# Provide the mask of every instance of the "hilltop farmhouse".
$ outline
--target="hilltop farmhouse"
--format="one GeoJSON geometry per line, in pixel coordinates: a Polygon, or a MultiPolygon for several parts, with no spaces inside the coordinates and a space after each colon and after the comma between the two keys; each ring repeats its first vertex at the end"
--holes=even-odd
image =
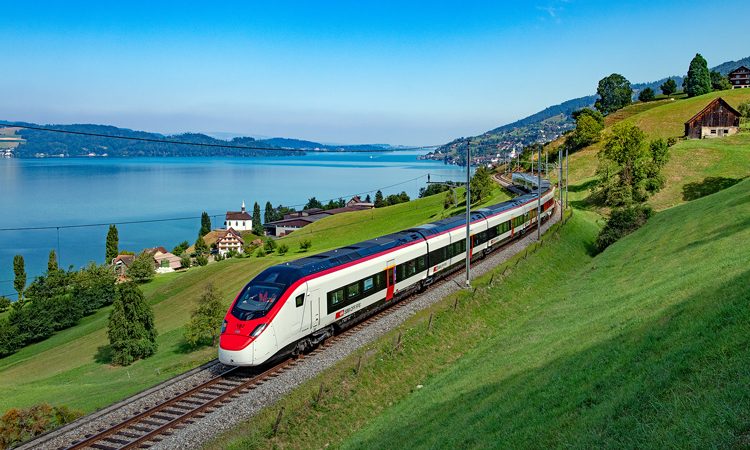
{"type": "Polygon", "coordinates": [[[720,97],[712,101],[703,109],[685,123],[685,136],[690,139],[716,138],[736,134],[739,130],[740,120],[741,114],[720,97]]]}
{"type": "Polygon", "coordinates": [[[750,88],[750,69],[744,66],[740,66],[740,67],[736,69],[728,74],[729,81],[733,89],[750,88]]]}

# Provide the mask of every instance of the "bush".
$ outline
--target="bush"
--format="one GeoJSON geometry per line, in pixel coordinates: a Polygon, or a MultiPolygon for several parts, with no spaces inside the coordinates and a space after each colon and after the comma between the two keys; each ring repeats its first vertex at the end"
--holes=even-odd
{"type": "Polygon", "coordinates": [[[670,147],[674,146],[678,141],[678,138],[674,137],[669,137],[667,140],[667,146],[670,147]]]}
{"type": "Polygon", "coordinates": [[[195,261],[198,266],[206,266],[208,263],[208,257],[205,255],[202,254],[197,256],[196,257],[195,261]]]}
{"type": "Polygon", "coordinates": [[[220,253],[216,253],[214,256],[214,261],[217,262],[221,261],[226,258],[220,253]]]}
{"type": "Polygon", "coordinates": [[[282,244],[277,248],[277,252],[279,255],[283,255],[287,253],[289,249],[289,248],[286,244],[282,244]]]}
{"type": "Polygon", "coordinates": [[[636,205],[612,210],[611,214],[607,222],[597,237],[596,245],[599,252],[603,251],[609,246],[621,238],[631,233],[641,227],[653,215],[653,211],[648,205],[636,205]]]}
{"type": "Polygon", "coordinates": [[[187,325],[184,334],[185,340],[193,347],[197,347],[201,345],[210,345],[215,346],[220,332],[221,326],[226,310],[221,301],[220,296],[212,283],[209,283],[201,296],[198,300],[196,308],[191,312],[191,320],[187,325]]]}
{"type": "Polygon", "coordinates": [[[299,244],[300,251],[305,252],[311,248],[312,246],[311,240],[307,239],[306,240],[302,240],[299,244]]]}
{"type": "Polygon", "coordinates": [[[181,266],[186,269],[190,267],[192,262],[190,255],[186,253],[183,253],[180,258],[181,266]]]}
{"type": "Polygon", "coordinates": [[[267,256],[266,255],[266,253],[264,249],[262,248],[258,248],[255,254],[255,256],[258,258],[267,256]]]}
{"type": "Polygon", "coordinates": [[[0,447],[8,448],[29,440],[41,434],[59,427],[83,416],[82,411],[72,410],[65,406],[52,406],[45,403],[23,409],[11,408],[0,419],[0,447]]]}
{"type": "Polygon", "coordinates": [[[0,313],[5,311],[9,308],[10,308],[12,302],[9,298],[2,296],[0,296],[0,313]]]}
{"type": "Polygon", "coordinates": [[[655,99],[655,94],[652,88],[646,88],[640,92],[638,98],[641,102],[649,102],[655,99]]]}
{"type": "Polygon", "coordinates": [[[271,238],[266,238],[264,241],[263,246],[263,250],[264,250],[266,254],[272,253],[276,249],[277,245],[276,241],[271,238]]]}

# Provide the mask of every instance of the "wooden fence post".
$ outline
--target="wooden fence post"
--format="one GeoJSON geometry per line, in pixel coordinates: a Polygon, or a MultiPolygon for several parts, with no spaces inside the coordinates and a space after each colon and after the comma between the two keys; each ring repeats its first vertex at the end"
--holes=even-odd
{"type": "Polygon", "coordinates": [[[284,409],[283,405],[280,409],[273,427],[273,433],[274,437],[277,434],[278,430],[282,417],[284,410],[284,409]]]}
{"type": "Polygon", "coordinates": [[[361,354],[358,359],[358,361],[356,369],[356,375],[360,375],[359,374],[361,370],[362,360],[363,356],[361,354]]]}
{"type": "Polygon", "coordinates": [[[433,317],[434,313],[431,313],[429,318],[428,325],[428,332],[430,332],[432,331],[433,317]]]}
{"type": "Polygon", "coordinates": [[[320,387],[317,396],[316,400],[316,404],[320,404],[322,397],[324,389],[324,387],[322,383],[321,382],[320,387]]]}

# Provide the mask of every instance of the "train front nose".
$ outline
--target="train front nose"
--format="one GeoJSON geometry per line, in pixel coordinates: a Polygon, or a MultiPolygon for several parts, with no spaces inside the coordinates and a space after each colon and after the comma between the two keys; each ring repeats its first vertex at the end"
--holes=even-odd
{"type": "Polygon", "coordinates": [[[252,338],[245,336],[226,334],[220,335],[220,342],[218,354],[219,361],[224,364],[234,366],[249,366],[254,365],[253,357],[254,351],[252,338]]]}

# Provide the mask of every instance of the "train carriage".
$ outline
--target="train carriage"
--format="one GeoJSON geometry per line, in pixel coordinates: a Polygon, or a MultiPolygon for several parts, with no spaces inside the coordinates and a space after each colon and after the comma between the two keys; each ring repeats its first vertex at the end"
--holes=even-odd
{"type": "MultiPolygon", "coordinates": [[[[333,334],[337,328],[343,327],[376,308],[381,308],[451,272],[464,264],[466,255],[465,217],[457,216],[268,268],[250,281],[241,291],[228,311],[221,330],[219,360],[225,364],[247,366],[259,365],[278,355],[305,351],[333,334]]],[[[523,232],[536,222],[537,196],[533,193],[470,213],[471,259],[481,257],[523,232]]],[[[546,181],[542,185],[543,219],[549,217],[554,207],[554,191],[546,181]]]]}

